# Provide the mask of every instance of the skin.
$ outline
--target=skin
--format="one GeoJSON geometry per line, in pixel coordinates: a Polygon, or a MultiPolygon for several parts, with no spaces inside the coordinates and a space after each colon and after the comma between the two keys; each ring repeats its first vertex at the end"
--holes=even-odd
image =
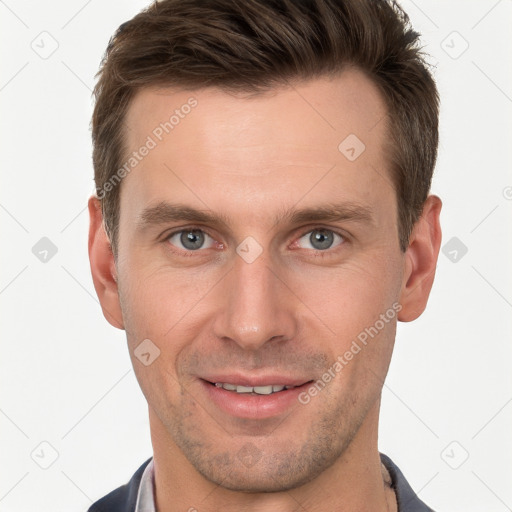
{"type": "Polygon", "coordinates": [[[211,88],[188,91],[150,88],[140,91],[131,103],[126,120],[127,149],[135,151],[161,122],[193,96],[198,104],[122,181],[118,257],[112,255],[97,199],[91,197],[89,249],[93,281],[106,318],[114,326],[125,330],[136,376],[147,400],[154,453],[157,509],[161,512],[182,511],[194,507],[199,511],[360,511],[393,510],[396,505],[384,487],[377,444],[380,397],[395,341],[396,316],[307,404],[296,403],[284,413],[267,419],[240,419],[221,411],[205,394],[199,376],[214,372],[237,371],[246,375],[285,374],[316,380],[350,347],[353,340],[396,303],[402,305],[397,320],[412,321],[424,311],[433,281],[441,238],[439,219],[441,200],[429,195],[405,253],[399,249],[396,197],[383,151],[387,140],[384,103],[374,83],[354,68],[334,78],[319,78],[257,96],[237,95],[211,88]],[[213,225],[176,221],[141,226],[142,211],[165,200],[224,215],[224,223],[213,225]],[[371,218],[291,224],[285,219],[276,223],[275,218],[283,210],[325,206],[332,203],[359,205],[371,212],[371,218]],[[204,248],[188,251],[171,232],[193,228],[207,232],[204,248]],[[355,161],[349,161],[337,147],[352,132],[367,146],[355,161]],[[147,367],[134,356],[134,349],[147,338],[160,349],[160,356],[147,367]],[[248,264],[235,249],[249,235],[264,249],[260,256],[248,264]],[[316,228],[341,233],[325,251],[311,245],[310,236],[316,228]],[[240,449],[258,454],[251,465],[241,462],[240,449]]]}

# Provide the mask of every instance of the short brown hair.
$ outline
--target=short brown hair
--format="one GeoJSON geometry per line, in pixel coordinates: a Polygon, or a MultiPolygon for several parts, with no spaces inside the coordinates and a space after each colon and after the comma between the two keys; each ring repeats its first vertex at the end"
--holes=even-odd
{"type": "Polygon", "coordinates": [[[92,119],[93,159],[96,189],[100,196],[105,226],[115,256],[118,233],[120,186],[105,188],[122,164],[125,153],[123,124],[130,101],[139,89],[150,86],[173,86],[186,89],[214,86],[229,91],[260,93],[277,85],[286,85],[289,80],[304,80],[338,73],[350,65],[362,70],[379,88],[388,110],[387,124],[390,138],[390,171],[398,202],[398,223],[400,247],[405,252],[413,225],[418,220],[429,191],[437,154],[439,101],[436,85],[429,71],[419,44],[419,34],[411,29],[408,16],[394,0],[162,0],[152,4],[120,27],[110,41],[101,65],[94,93],[96,102],[92,119]]]}

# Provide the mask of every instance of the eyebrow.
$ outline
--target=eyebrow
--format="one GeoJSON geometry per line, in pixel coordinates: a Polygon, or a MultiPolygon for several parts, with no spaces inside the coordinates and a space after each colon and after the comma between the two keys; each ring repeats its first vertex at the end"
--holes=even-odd
{"type": "MultiPolygon", "coordinates": [[[[282,210],[273,219],[274,225],[287,222],[293,225],[308,222],[326,222],[347,221],[374,224],[375,220],[372,209],[366,205],[350,202],[330,203],[317,207],[302,208],[297,210],[289,209],[282,210]]],[[[208,209],[201,210],[182,204],[162,201],[155,205],[144,209],[140,215],[137,226],[141,230],[154,226],[181,221],[219,226],[224,225],[229,225],[229,218],[221,213],[215,213],[208,209]]]]}

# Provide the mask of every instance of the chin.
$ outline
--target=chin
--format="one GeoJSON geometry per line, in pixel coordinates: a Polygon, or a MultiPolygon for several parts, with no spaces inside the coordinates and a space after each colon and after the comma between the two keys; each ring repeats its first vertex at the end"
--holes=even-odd
{"type": "Polygon", "coordinates": [[[310,473],[306,475],[295,472],[291,473],[276,472],[264,467],[256,469],[252,468],[248,468],[243,470],[234,470],[228,474],[215,471],[211,474],[202,473],[203,477],[215,484],[225,489],[238,492],[247,493],[274,493],[288,491],[299,487],[314,479],[318,475],[310,473]]]}

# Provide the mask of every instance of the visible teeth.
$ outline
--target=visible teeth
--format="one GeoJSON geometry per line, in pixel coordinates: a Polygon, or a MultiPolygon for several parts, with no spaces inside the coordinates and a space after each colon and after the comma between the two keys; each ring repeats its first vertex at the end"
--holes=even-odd
{"type": "Polygon", "coordinates": [[[215,383],[215,387],[221,387],[229,391],[235,391],[238,393],[254,393],[263,395],[267,395],[287,389],[295,388],[295,386],[274,385],[258,386],[251,387],[251,386],[236,385],[228,383],[215,383]]]}
{"type": "Polygon", "coordinates": [[[253,388],[254,392],[258,394],[263,394],[267,395],[272,393],[273,391],[273,386],[271,385],[267,385],[269,386],[257,386],[253,388]]]}

